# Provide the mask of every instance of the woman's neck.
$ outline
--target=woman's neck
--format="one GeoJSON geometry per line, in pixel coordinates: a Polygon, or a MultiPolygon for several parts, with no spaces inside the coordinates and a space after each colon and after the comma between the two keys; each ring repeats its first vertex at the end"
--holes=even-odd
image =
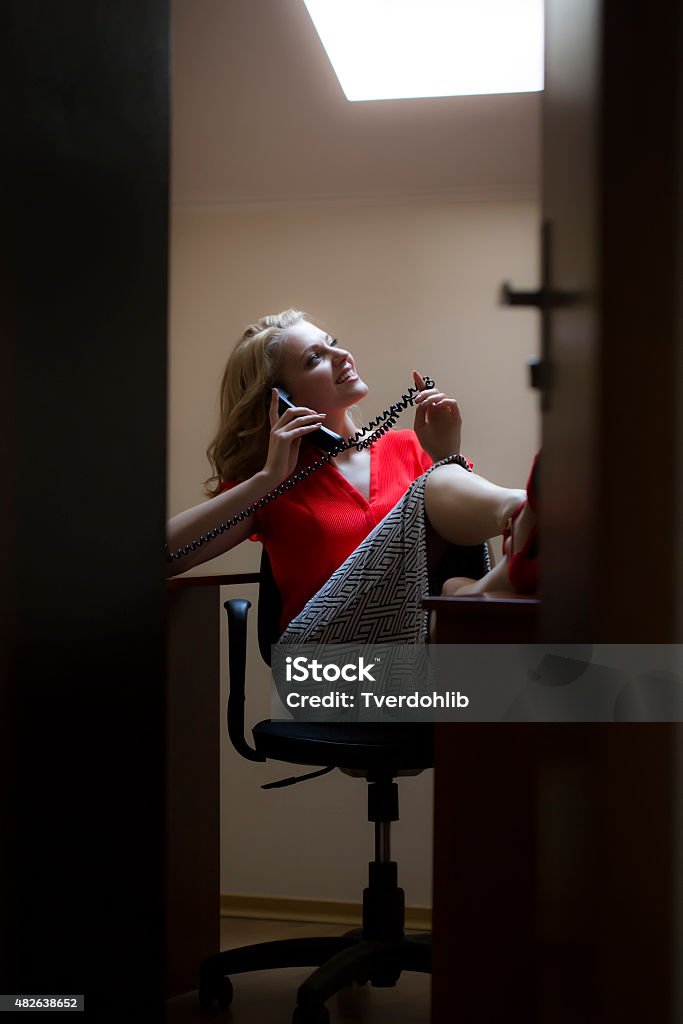
{"type": "Polygon", "coordinates": [[[329,413],[323,423],[326,428],[340,435],[345,439],[355,434],[357,429],[347,410],[339,410],[336,414],[329,413]]]}

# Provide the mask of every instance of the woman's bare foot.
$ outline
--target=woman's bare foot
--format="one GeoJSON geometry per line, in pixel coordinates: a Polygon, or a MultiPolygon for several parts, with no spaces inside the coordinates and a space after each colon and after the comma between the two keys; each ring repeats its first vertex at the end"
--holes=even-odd
{"type": "Polygon", "coordinates": [[[486,593],[501,593],[505,594],[513,592],[506,569],[507,560],[504,556],[499,563],[492,570],[479,580],[472,580],[467,578],[457,577],[446,580],[442,589],[442,596],[465,596],[478,595],[486,593]]]}
{"type": "Polygon", "coordinates": [[[511,556],[522,550],[537,522],[536,514],[527,500],[512,524],[511,532],[504,542],[504,556],[492,570],[479,580],[475,581],[460,576],[446,580],[442,589],[442,596],[463,596],[499,593],[505,595],[516,592],[509,578],[508,561],[511,556]]]}

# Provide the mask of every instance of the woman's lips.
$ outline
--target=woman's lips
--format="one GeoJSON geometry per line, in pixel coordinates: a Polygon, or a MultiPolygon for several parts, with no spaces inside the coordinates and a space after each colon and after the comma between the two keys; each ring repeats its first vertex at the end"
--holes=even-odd
{"type": "Polygon", "coordinates": [[[336,381],[337,385],[346,383],[352,380],[356,380],[359,378],[353,369],[349,369],[343,372],[340,376],[336,381]]]}

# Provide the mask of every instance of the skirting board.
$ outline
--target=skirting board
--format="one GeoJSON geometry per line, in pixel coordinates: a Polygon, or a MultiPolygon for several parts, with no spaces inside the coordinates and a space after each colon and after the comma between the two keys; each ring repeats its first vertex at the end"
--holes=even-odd
{"type": "MultiPolygon", "coordinates": [[[[271,920],[283,920],[356,925],[360,925],[362,918],[362,907],[360,903],[283,897],[234,894],[220,894],[220,912],[222,917],[232,917],[271,920]]],[[[430,930],[432,925],[432,909],[425,907],[406,907],[405,916],[405,927],[410,930],[430,930]]]]}

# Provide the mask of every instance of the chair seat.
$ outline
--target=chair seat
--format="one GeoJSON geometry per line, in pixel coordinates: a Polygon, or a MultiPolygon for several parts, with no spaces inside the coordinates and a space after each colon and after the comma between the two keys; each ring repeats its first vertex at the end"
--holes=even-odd
{"type": "Polygon", "coordinates": [[[433,766],[433,727],[431,723],[408,723],[324,724],[266,720],[257,724],[252,731],[256,749],[267,758],[298,764],[317,766],[333,765],[341,768],[376,769],[385,773],[392,770],[426,769],[433,766]]]}

